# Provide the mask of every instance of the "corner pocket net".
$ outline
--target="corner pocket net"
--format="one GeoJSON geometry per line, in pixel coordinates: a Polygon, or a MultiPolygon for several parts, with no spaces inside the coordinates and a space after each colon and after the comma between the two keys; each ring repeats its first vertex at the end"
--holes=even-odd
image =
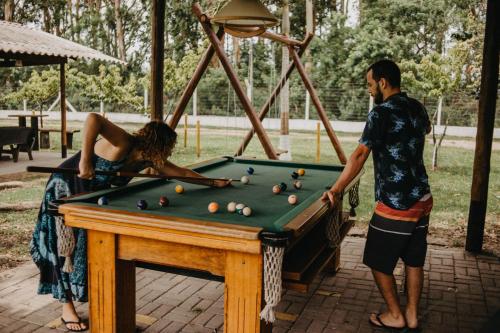
{"type": "Polygon", "coordinates": [[[282,289],[282,270],[285,248],[288,240],[287,236],[277,238],[273,236],[262,235],[264,258],[264,299],[266,304],[260,314],[260,318],[268,323],[272,323],[276,320],[274,309],[279,303],[281,299],[282,289]]]}

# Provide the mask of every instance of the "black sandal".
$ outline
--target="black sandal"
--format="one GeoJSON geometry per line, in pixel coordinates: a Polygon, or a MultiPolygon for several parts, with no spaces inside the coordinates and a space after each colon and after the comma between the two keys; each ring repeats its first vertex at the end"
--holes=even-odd
{"type": "Polygon", "coordinates": [[[64,317],[61,317],[61,320],[62,322],[65,326],[67,330],[74,332],[83,332],[88,330],[88,326],[84,329],[77,329],[79,330],[72,329],[68,327],[68,324],[77,324],[81,326],[82,322],[84,324],[83,320],[81,320],[78,316],[78,321],[67,321],[62,318],[64,317]]]}
{"type": "Polygon", "coordinates": [[[381,317],[380,319],[381,313],[376,313],[378,314],[375,314],[378,324],[376,322],[372,321],[371,316],[370,316],[368,320],[370,324],[371,325],[377,328],[385,329],[389,330],[393,330],[402,331],[407,329],[406,325],[402,327],[399,327],[389,326],[385,324],[384,323],[381,319],[381,317]]]}

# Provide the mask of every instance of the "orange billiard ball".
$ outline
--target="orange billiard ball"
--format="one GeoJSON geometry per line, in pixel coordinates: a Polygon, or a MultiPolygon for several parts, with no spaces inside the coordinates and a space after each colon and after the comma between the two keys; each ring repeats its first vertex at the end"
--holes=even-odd
{"type": "Polygon", "coordinates": [[[176,185],[175,188],[175,192],[179,194],[182,194],[184,192],[184,188],[183,186],[179,184],[180,185],[176,185]]]}
{"type": "Polygon", "coordinates": [[[208,209],[210,213],[215,213],[217,212],[219,208],[219,204],[216,202],[212,202],[208,205],[208,209]]]}

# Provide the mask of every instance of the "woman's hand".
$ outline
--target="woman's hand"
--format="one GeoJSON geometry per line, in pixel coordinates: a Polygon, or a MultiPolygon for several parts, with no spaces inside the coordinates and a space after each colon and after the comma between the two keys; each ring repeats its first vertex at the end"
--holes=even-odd
{"type": "Polygon", "coordinates": [[[213,180],[213,182],[212,186],[214,187],[221,188],[226,187],[230,185],[231,185],[232,179],[222,180],[224,179],[215,179],[217,180],[213,180]]]}
{"type": "Polygon", "coordinates": [[[83,179],[92,179],[95,177],[95,173],[94,168],[91,162],[84,159],[80,159],[79,166],[79,172],[78,177],[82,178],[83,179]]]}

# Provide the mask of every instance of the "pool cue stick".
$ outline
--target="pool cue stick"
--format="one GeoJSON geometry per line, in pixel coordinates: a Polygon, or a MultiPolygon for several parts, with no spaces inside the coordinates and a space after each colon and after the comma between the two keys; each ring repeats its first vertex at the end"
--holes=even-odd
{"type": "MultiPolygon", "coordinates": [[[[173,179],[182,181],[197,180],[219,180],[226,181],[230,179],[214,178],[200,178],[194,177],[172,176],[161,175],[147,174],[125,171],[111,171],[95,170],[95,175],[100,175],[130,177],[149,178],[166,179],[168,180],[173,179]]],[[[46,167],[32,166],[28,166],[26,171],[30,172],[47,173],[79,174],[79,169],[62,168],[46,167]]],[[[239,180],[230,180],[233,181],[241,181],[239,180]]]]}

